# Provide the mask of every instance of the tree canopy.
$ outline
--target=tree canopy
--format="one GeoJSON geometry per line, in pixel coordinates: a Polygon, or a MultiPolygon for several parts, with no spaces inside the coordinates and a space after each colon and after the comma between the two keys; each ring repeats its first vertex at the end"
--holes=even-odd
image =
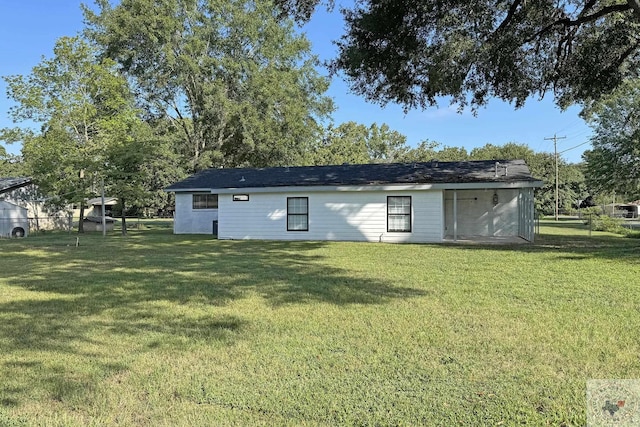
{"type": "MultiPolygon", "coordinates": [[[[399,0],[363,0],[343,11],[346,21],[346,32],[338,42],[338,56],[332,63],[333,70],[343,72],[355,93],[380,103],[395,102],[408,108],[432,106],[440,96],[450,97],[455,105],[476,108],[494,97],[522,106],[528,97],[553,92],[557,102],[563,107],[599,97],[610,92],[626,78],[638,76],[640,66],[640,0],[634,0],[509,0],[454,0],[445,2],[438,0],[405,1],[399,0]]],[[[281,7],[299,19],[305,19],[320,0],[280,0],[281,7]]]]}
{"type": "Polygon", "coordinates": [[[169,118],[182,133],[185,144],[184,153],[189,156],[191,171],[213,166],[262,166],[300,163],[304,149],[320,134],[320,123],[332,109],[331,100],[323,96],[329,82],[319,75],[314,66],[318,60],[310,54],[310,45],[304,36],[295,33],[292,21],[280,17],[270,1],[253,2],[242,0],[123,0],[113,7],[108,0],[98,0],[99,13],[84,8],[88,24],[87,35],[101,47],[104,55],[117,61],[121,69],[134,83],[140,104],[148,116],[169,118]]]}
{"type": "Polygon", "coordinates": [[[398,132],[391,130],[386,123],[379,126],[375,123],[369,126],[350,121],[341,124],[336,127],[330,126],[326,130],[322,139],[312,151],[310,156],[312,164],[321,165],[333,165],[347,163],[358,164],[376,162],[386,162],[403,161],[403,156],[409,149],[406,144],[406,137],[398,132]]]}
{"type": "Polygon", "coordinates": [[[595,188],[601,191],[622,193],[632,200],[640,199],[640,123],[638,119],[640,115],[640,80],[635,79],[624,83],[617,91],[585,110],[585,116],[595,129],[591,141],[593,149],[584,153],[583,157],[586,163],[586,171],[587,181],[595,188]]]}
{"type": "MultiPolygon", "coordinates": [[[[0,144],[0,176],[9,177],[13,177],[17,176],[24,175],[23,163],[21,160],[20,156],[13,155],[7,152],[5,148],[0,144]]],[[[0,141],[2,138],[0,134],[0,141]]]]}
{"type": "MultiPolygon", "coordinates": [[[[1,137],[8,140],[22,139],[25,168],[44,192],[57,196],[60,206],[74,201],[82,206],[85,199],[95,194],[96,183],[118,164],[114,154],[114,148],[130,143],[132,132],[140,123],[127,82],[115,69],[115,63],[108,59],[97,59],[95,50],[84,40],[78,37],[61,37],[54,46],[54,58],[44,60],[34,67],[28,76],[17,75],[5,77],[9,95],[17,104],[10,110],[14,121],[32,120],[41,125],[40,131],[29,129],[15,129],[3,130],[1,137]]],[[[111,181],[116,186],[124,182],[120,181],[111,181]]]]}

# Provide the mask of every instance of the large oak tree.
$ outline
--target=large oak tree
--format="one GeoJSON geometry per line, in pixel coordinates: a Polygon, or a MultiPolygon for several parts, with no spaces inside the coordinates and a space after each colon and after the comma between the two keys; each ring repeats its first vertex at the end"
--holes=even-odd
{"type": "MultiPolygon", "coordinates": [[[[484,104],[493,96],[521,106],[531,94],[541,96],[551,90],[561,107],[597,98],[615,89],[625,78],[638,76],[640,69],[640,0],[452,0],[448,1],[432,0],[406,1],[400,0],[361,0],[350,9],[345,9],[346,32],[338,43],[339,53],[333,64],[333,70],[343,72],[355,92],[379,103],[396,102],[408,108],[431,106],[441,96],[450,97],[455,105],[476,108],[484,104]]],[[[308,19],[319,0],[280,0],[281,8],[301,20],[308,19]]]]}

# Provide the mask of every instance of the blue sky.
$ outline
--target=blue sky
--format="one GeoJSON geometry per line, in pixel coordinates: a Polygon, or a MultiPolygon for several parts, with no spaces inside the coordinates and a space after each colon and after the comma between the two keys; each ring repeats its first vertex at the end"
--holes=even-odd
{"type": "MultiPolygon", "coordinates": [[[[390,105],[384,107],[366,102],[361,98],[349,93],[348,84],[335,76],[327,95],[333,98],[337,108],[333,115],[336,125],[350,120],[367,125],[386,123],[393,129],[405,135],[410,146],[414,146],[423,140],[435,141],[447,146],[464,147],[468,150],[490,143],[500,145],[510,142],[524,143],[536,151],[553,152],[553,141],[544,139],[556,135],[567,137],[558,141],[558,150],[563,158],[571,163],[579,162],[583,151],[591,146],[587,143],[592,131],[578,115],[580,109],[575,106],[563,112],[554,105],[550,95],[541,101],[531,99],[523,108],[516,110],[510,105],[498,100],[491,100],[486,108],[481,109],[475,118],[470,112],[460,114],[444,100],[440,106],[422,110],[414,110],[405,114],[400,106],[390,105]]],[[[32,67],[39,63],[42,57],[51,57],[56,38],[77,34],[83,27],[80,0],[0,0],[0,76],[29,73],[32,67]]],[[[337,40],[343,31],[343,23],[337,10],[331,13],[320,9],[303,29],[312,43],[313,51],[322,60],[328,60],[335,56],[336,49],[332,41],[337,40]]],[[[6,98],[6,85],[0,80],[0,128],[14,125],[7,114],[12,102],[6,98]]],[[[21,147],[7,146],[8,151],[16,153],[21,147]]]]}

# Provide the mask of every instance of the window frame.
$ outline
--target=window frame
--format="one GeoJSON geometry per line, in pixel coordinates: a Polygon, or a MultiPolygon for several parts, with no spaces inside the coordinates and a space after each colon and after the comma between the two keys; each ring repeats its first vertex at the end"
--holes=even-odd
{"type": "Polygon", "coordinates": [[[218,209],[219,203],[219,199],[218,194],[210,193],[192,193],[192,210],[207,210],[218,209]],[[204,206],[199,206],[203,202],[201,201],[196,202],[196,196],[201,197],[205,196],[204,202],[204,206]],[[209,200],[211,197],[215,197],[215,207],[212,202],[209,200]]]}
{"type": "Polygon", "coordinates": [[[387,196],[387,232],[400,233],[412,233],[412,196],[387,196]],[[399,198],[408,199],[409,203],[408,208],[408,213],[390,213],[389,209],[390,205],[389,203],[391,198],[399,198]],[[400,230],[390,228],[390,219],[392,216],[397,217],[401,216],[409,218],[408,225],[408,229],[404,229],[400,230]]]}
{"type": "Polygon", "coordinates": [[[296,232],[309,232],[309,197],[287,197],[287,214],[286,221],[287,231],[296,232]],[[290,200],[303,199],[306,201],[306,213],[290,213],[290,200]],[[305,228],[303,229],[294,229],[290,228],[290,217],[306,217],[305,228]]]}

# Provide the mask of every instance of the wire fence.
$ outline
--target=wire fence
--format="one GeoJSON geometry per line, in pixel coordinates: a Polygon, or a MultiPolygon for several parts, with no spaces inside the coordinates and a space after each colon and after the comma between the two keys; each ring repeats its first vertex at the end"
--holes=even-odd
{"type": "MultiPolygon", "coordinates": [[[[22,237],[25,235],[43,233],[53,231],[73,232],[78,231],[80,221],[80,217],[76,215],[67,215],[60,214],[56,215],[36,216],[0,216],[0,238],[22,237]]],[[[158,227],[158,222],[161,222],[161,228],[170,228],[173,222],[173,218],[169,216],[156,216],[152,217],[142,216],[125,216],[127,228],[133,230],[147,228],[151,223],[158,227]]],[[[88,232],[95,231],[102,231],[102,220],[100,216],[95,218],[87,219],[83,220],[83,229],[88,232]]],[[[122,217],[113,218],[109,218],[106,222],[106,231],[122,230],[122,217]]]]}

